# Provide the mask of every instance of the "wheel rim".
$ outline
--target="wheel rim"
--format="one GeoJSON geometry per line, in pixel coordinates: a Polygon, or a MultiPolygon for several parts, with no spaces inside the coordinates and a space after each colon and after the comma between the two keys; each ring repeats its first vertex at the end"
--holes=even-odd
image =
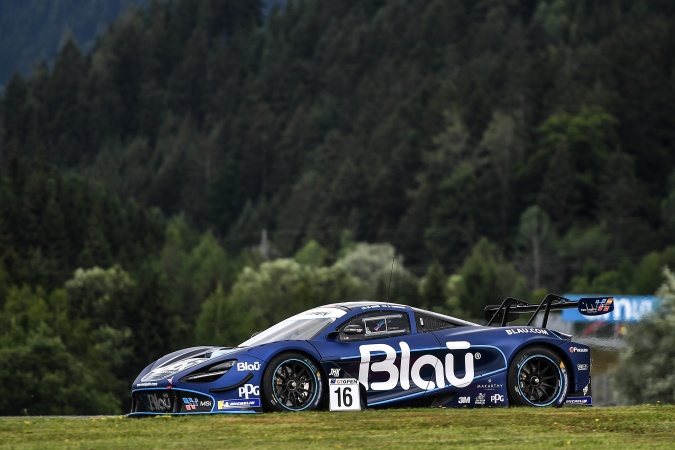
{"type": "Polygon", "coordinates": [[[304,361],[296,359],[291,359],[282,362],[277,367],[274,372],[272,380],[272,389],[274,397],[280,405],[287,409],[296,411],[305,409],[311,405],[316,397],[318,381],[315,374],[310,366],[304,361]]]}
{"type": "Polygon", "coordinates": [[[519,368],[518,377],[518,385],[522,397],[535,406],[547,406],[553,403],[560,395],[562,375],[559,368],[555,362],[547,357],[539,355],[535,355],[524,361],[519,368]]]}

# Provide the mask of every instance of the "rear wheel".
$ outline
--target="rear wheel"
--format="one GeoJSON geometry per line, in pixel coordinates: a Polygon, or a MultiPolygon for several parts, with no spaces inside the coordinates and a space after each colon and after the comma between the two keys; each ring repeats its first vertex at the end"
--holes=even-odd
{"type": "Polygon", "coordinates": [[[278,355],[270,361],[263,375],[262,395],[266,405],[267,409],[275,411],[293,411],[314,410],[318,408],[321,401],[323,385],[320,372],[311,359],[305,355],[292,352],[278,355]]]}
{"type": "Polygon", "coordinates": [[[533,346],[521,350],[512,361],[508,371],[507,381],[509,392],[509,396],[513,404],[517,405],[542,407],[547,406],[561,406],[567,393],[568,385],[567,371],[565,365],[560,356],[545,347],[533,346]]]}

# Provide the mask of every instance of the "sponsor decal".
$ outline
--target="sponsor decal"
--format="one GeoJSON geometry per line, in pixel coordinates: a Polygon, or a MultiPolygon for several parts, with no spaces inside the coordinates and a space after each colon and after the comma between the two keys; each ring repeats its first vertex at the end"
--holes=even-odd
{"type": "Polygon", "coordinates": [[[292,317],[292,319],[297,320],[302,320],[322,318],[339,318],[346,314],[346,311],[339,309],[335,308],[331,308],[329,304],[325,307],[321,307],[315,308],[311,310],[303,312],[292,317]]]}
{"type": "Polygon", "coordinates": [[[462,396],[458,398],[458,404],[470,404],[471,398],[472,397],[466,396],[462,396]]]}
{"type": "Polygon", "coordinates": [[[328,311],[320,311],[316,310],[318,311],[310,311],[304,314],[307,316],[314,316],[323,317],[328,316],[332,313],[328,311]]]}
{"type": "Polygon", "coordinates": [[[356,384],[356,380],[354,379],[338,379],[330,378],[329,380],[329,384],[334,385],[351,385],[356,384]]]}
{"type": "Polygon", "coordinates": [[[563,362],[561,361],[559,365],[560,369],[562,373],[562,382],[561,391],[562,393],[558,398],[557,402],[558,406],[562,406],[563,403],[565,398],[565,393],[567,393],[568,389],[568,380],[567,371],[565,366],[563,362]]]}
{"type": "MultiPolygon", "coordinates": [[[[446,387],[446,378],[449,385],[460,388],[470,385],[474,378],[474,355],[468,351],[464,354],[465,368],[465,375],[460,378],[455,375],[454,364],[455,356],[451,353],[446,354],[444,364],[438,357],[428,354],[422,355],[410,366],[410,346],[405,342],[400,342],[401,354],[399,367],[395,364],[397,357],[395,349],[387,344],[375,344],[361,345],[359,348],[361,356],[359,372],[359,382],[365,386],[367,390],[381,391],[394,389],[399,383],[402,389],[409,390],[412,383],[421,389],[429,390],[446,387]],[[425,380],[420,375],[421,370],[426,364],[434,368],[435,381],[425,380]],[[369,371],[377,373],[385,373],[389,375],[386,381],[373,382],[369,385],[369,371]],[[384,352],[387,357],[382,361],[371,363],[371,353],[384,352]]],[[[446,347],[450,350],[470,350],[470,344],[467,340],[446,342],[446,347]]]]}
{"type": "Polygon", "coordinates": [[[169,384],[172,384],[174,376],[173,378],[173,376],[167,379],[167,380],[169,384]]]}
{"type": "Polygon", "coordinates": [[[492,382],[492,379],[488,379],[488,382],[484,384],[477,384],[476,387],[477,389],[488,390],[492,390],[501,389],[505,386],[502,384],[497,384],[492,382]]]}
{"type": "Polygon", "coordinates": [[[588,392],[590,383],[589,381],[589,385],[588,383],[583,389],[583,393],[585,397],[586,396],[588,392]]]}
{"type": "Polygon", "coordinates": [[[609,312],[605,311],[594,313],[582,312],[582,306],[585,306],[587,311],[590,302],[591,310],[596,309],[595,301],[599,298],[586,298],[582,295],[568,294],[563,295],[571,300],[578,300],[580,303],[578,310],[568,309],[563,310],[562,315],[563,320],[570,321],[580,321],[584,322],[589,321],[616,322],[635,322],[639,321],[646,315],[653,313],[656,307],[663,301],[657,297],[653,296],[631,295],[623,296],[603,297],[608,299],[613,297],[609,312]]]}
{"type": "Polygon", "coordinates": [[[485,405],[486,397],[487,396],[483,393],[479,393],[475,400],[475,405],[485,405]]]}
{"type": "Polygon", "coordinates": [[[549,332],[547,330],[538,328],[517,328],[513,329],[507,329],[505,330],[507,335],[524,334],[536,334],[549,335],[549,332]]]}
{"type": "Polygon", "coordinates": [[[574,346],[573,346],[569,348],[569,351],[572,353],[588,353],[590,349],[586,348],[581,348],[574,346]]]}
{"type": "Polygon", "coordinates": [[[590,396],[585,396],[583,397],[570,397],[565,400],[565,404],[572,405],[590,405],[592,404],[592,400],[590,396]]]}
{"type": "Polygon", "coordinates": [[[361,309],[364,310],[372,309],[389,308],[394,308],[405,309],[405,306],[392,304],[379,304],[377,305],[372,305],[362,306],[361,309]]]}
{"type": "Polygon", "coordinates": [[[199,398],[187,397],[183,397],[182,400],[185,406],[185,411],[203,411],[207,410],[210,411],[212,404],[212,400],[200,400],[199,398]]]}
{"type": "Polygon", "coordinates": [[[498,404],[504,403],[505,398],[504,395],[500,394],[493,394],[495,395],[491,395],[490,399],[493,404],[498,404]]]}
{"type": "Polygon", "coordinates": [[[586,315],[598,315],[605,314],[609,312],[613,311],[614,298],[610,297],[606,298],[583,298],[579,300],[579,304],[578,309],[581,314],[586,315]]]}
{"type": "Polygon", "coordinates": [[[217,403],[217,409],[220,410],[234,408],[239,408],[260,407],[260,399],[250,399],[246,400],[234,399],[228,400],[219,400],[217,403]]]}
{"type": "Polygon", "coordinates": [[[329,376],[332,377],[339,377],[340,375],[340,369],[338,368],[331,368],[330,371],[329,376]]]}
{"type": "Polygon", "coordinates": [[[585,371],[589,370],[588,368],[588,364],[577,364],[577,370],[581,371],[585,371]]]}
{"type": "Polygon", "coordinates": [[[360,387],[357,379],[352,378],[347,379],[329,379],[329,411],[340,411],[361,410],[360,387]]]}
{"type": "Polygon", "coordinates": [[[199,405],[199,403],[198,399],[194,398],[184,398],[182,399],[185,406],[186,410],[190,411],[191,410],[196,410],[199,405]]]}
{"type": "Polygon", "coordinates": [[[260,370],[261,366],[259,362],[252,363],[240,362],[236,364],[237,370],[238,371],[256,371],[260,370]]]}
{"type": "Polygon", "coordinates": [[[145,396],[146,400],[147,400],[150,411],[154,412],[171,411],[172,409],[171,401],[169,397],[168,393],[161,394],[151,393],[145,396]]]}
{"type": "Polygon", "coordinates": [[[244,398],[248,400],[249,399],[249,395],[259,396],[260,394],[260,390],[259,386],[257,386],[250,384],[246,384],[240,387],[239,386],[238,393],[240,398],[244,397],[244,398]]]}
{"type": "Polygon", "coordinates": [[[158,385],[158,383],[156,382],[145,382],[141,383],[137,383],[136,386],[137,387],[153,387],[158,385]]]}

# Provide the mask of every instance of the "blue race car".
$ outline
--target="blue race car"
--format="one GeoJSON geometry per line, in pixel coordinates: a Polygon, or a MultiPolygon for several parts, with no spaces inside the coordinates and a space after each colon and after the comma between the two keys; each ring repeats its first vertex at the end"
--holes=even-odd
{"type": "Polygon", "coordinates": [[[591,405],[590,384],[591,359],[589,346],[570,341],[571,336],[545,328],[550,311],[575,307],[585,315],[605,314],[613,310],[613,298],[593,298],[574,301],[549,293],[540,304],[531,305],[521,300],[507,298],[498,306],[488,306],[485,310],[487,326],[408,306],[385,302],[344,302],[317,307],[286,319],[233,348],[212,346],[189,348],[166,355],[145,368],[133,382],[131,416],[168,414],[229,413],[255,413],[273,411],[299,411],[325,408],[336,410],[394,406],[465,407],[487,407],[517,405],[542,407],[569,404],[591,405]],[[532,313],[524,326],[508,326],[522,313],[532,313]],[[539,313],[543,313],[540,328],[531,325],[539,313]]]}

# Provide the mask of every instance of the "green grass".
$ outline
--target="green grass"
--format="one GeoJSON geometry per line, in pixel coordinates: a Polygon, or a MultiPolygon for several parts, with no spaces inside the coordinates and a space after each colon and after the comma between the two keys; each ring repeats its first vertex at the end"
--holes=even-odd
{"type": "Polygon", "coordinates": [[[185,417],[155,417],[136,419],[114,416],[89,418],[27,417],[0,418],[0,448],[162,448],[200,449],[206,448],[358,448],[382,450],[389,448],[478,448],[485,447],[505,449],[548,448],[612,448],[618,450],[638,448],[675,448],[675,406],[646,406],[635,407],[568,407],[560,409],[507,408],[485,409],[407,409],[354,412],[320,412],[254,415],[213,415],[185,417]]]}

